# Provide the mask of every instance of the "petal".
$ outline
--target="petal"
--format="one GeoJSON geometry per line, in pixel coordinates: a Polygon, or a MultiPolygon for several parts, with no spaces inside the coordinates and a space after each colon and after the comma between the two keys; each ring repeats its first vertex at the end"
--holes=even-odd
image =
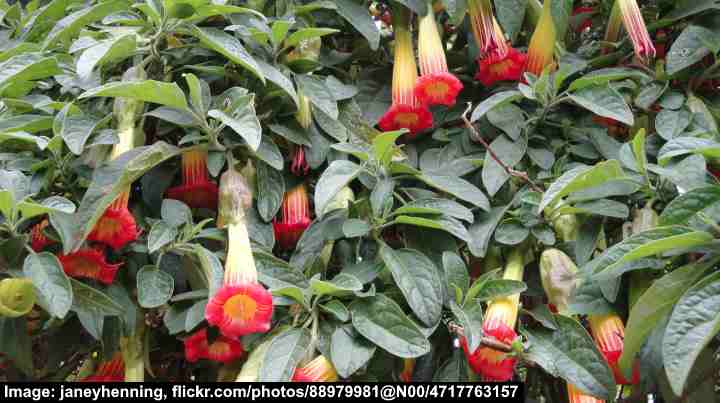
{"type": "Polygon", "coordinates": [[[228,337],[237,337],[253,333],[266,333],[270,328],[273,310],[272,295],[262,285],[255,283],[237,285],[224,285],[209,301],[205,313],[208,323],[217,326],[222,334],[228,337]]]}
{"type": "Polygon", "coordinates": [[[82,249],[67,255],[59,255],[58,258],[62,266],[64,271],[68,276],[75,277],[92,279],[107,285],[111,284],[121,264],[109,264],[102,252],[96,249],[82,249]]]}
{"type": "Polygon", "coordinates": [[[103,215],[97,222],[93,230],[88,236],[88,240],[103,243],[111,247],[115,250],[119,250],[128,243],[136,240],[140,232],[133,216],[126,207],[122,208],[111,208],[106,209],[103,215]]]}
{"type": "Polygon", "coordinates": [[[428,105],[434,105],[439,104],[449,106],[454,105],[457,96],[463,87],[462,83],[452,74],[447,72],[437,72],[420,77],[417,82],[415,89],[415,94],[419,101],[428,105]]]}
{"type": "Polygon", "coordinates": [[[219,192],[218,187],[215,183],[207,181],[193,184],[184,184],[167,190],[167,198],[176,200],[180,200],[192,208],[203,208],[215,210],[217,209],[219,192]]]}
{"type": "Polygon", "coordinates": [[[412,135],[416,134],[421,131],[432,127],[433,123],[433,117],[427,107],[421,106],[416,106],[394,103],[381,118],[378,124],[383,131],[392,131],[404,128],[408,129],[412,135]]]}

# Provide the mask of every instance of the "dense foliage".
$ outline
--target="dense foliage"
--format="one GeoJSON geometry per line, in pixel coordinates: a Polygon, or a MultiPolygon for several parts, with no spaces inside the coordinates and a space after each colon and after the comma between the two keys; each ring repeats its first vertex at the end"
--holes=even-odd
{"type": "Polygon", "coordinates": [[[521,380],[532,400],[552,402],[635,401],[717,402],[720,333],[720,191],[712,164],[719,157],[720,4],[712,0],[435,0],[368,1],[364,0],[35,0],[0,3],[0,358],[5,380],[47,380],[430,381],[521,380]]]}

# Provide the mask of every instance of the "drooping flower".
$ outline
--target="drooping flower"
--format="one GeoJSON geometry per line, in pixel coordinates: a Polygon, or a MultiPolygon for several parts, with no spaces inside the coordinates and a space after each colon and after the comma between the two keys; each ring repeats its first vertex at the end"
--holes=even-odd
{"type": "Polygon", "coordinates": [[[399,376],[402,381],[408,383],[412,381],[413,374],[416,362],[415,358],[404,358],[403,361],[403,369],[399,376]]]}
{"type": "Polygon", "coordinates": [[[504,54],[498,49],[489,53],[485,56],[478,59],[478,69],[474,78],[486,86],[490,86],[499,81],[518,81],[522,78],[522,74],[527,60],[527,55],[514,49],[510,46],[504,54]]]}
{"type": "Polygon", "coordinates": [[[46,247],[54,243],[55,242],[44,234],[45,227],[46,229],[50,223],[47,218],[41,221],[33,226],[30,233],[31,243],[31,248],[36,252],[40,252],[46,247]]]}
{"type": "Polygon", "coordinates": [[[218,201],[218,188],[216,184],[209,180],[209,176],[207,168],[207,161],[208,155],[206,150],[195,150],[185,151],[182,155],[182,184],[167,190],[167,196],[169,199],[180,200],[192,208],[199,208],[216,209],[218,201]]]}
{"type": "Polygon", "coordinates": [[[463,87],[462,83],[448,70],[444,47],[441,39],[433,13],[429,12],[419,21],[419,37],[418,44],[419,62],[421,75],[415,86],[415,96],[423,103],[430,105],[440,104],[448,106],[454,105],[456,97],[463,87]]]}
{"type": "Polygon", "coordinates": [[[556,28],[553,21],[552,12],[552,0],[544,0],[542,13],[530,41],[528,52],[528,58],[525,71],[540,76],[545,69],[549,66],[553,66],[554,62],[553,58],[556,39],[556,28]]]}
{"type": "Polygon", "coordinates": [[[140,232],[136,224],[135,218],[128,209],[129,188],[120,194],[117,198],[105,211],[102,216],[96,223],[92,231],[88,236],[88,240],[103,243],[111,247],[115,250],[119,250],[128,243],[136,240],[140,232]]]}
{"type": "Polygon", "coordinates": [[[336,382],[338,379],[338,375],[336,370],[330,361],[323,355],[318,355],[317,357],[305,365],[296,369],[291,380],[294,382],[336,382]]]}
{"type": "Polygon", "coordinates": [[[571,383],[567,383],[568,399],[569,403],[604,403],[603,401],[592,396],[586,395],[571,383]]]}
{"type": "Polygon", "coordinates": [[[655,48],[651,40],[640,9],[637,4],[636,0],[616,0],[613,6],[606,31],[605,42],[618,42],[622,22],[632,42],[636,56],[641,60],[652,59],[655,55],[655,48]]]}
{"type": "Polygon", "coordinates": [[[101,363],[96,369],[94,374],[83,379],[82,382],[123,382],[125,379],[125,368],[122,354],[118,351],[111,360],[101,363]]]}
{"type": "Polygon", "coordinates": [[[475,41],[481,54],[481,58],[491,53],[496,52],[502,57],[508,52],[508,46],[504,34],[493,13],[491,0],[468,0],[468,11],[475,41]]]}
{"type": "Polygon", "coordinates": [[[432,115],[426,106],[422,105],[415,94],[415,87],[417,80],[417,68],[413,49],[412,38],[409,26],[409,11],[400,5],[393,11],[393,26],[395,34],[395,51],[392,84],[392,105],[380,119],[378,123],[380,128],[384,131],[392,131],[404,128],[409,130],[410,134],[413,135],[432,126],[432,115]]]}
{"type": "Polygon", "coordinates": [[[634,367],[631,381],[626,379],[619,367],[618,361],[624,350],[624,325],[620,317],[614,313],[602,315],[589,315],[588,320],[591,330],[592,335],[600,351],[603,355],[613,372],[616,383],[628,385],[638,383],[639,379],[639,373],[637,365],[634,367]]]}
{"type": "Polygon", "coordinates": [[[273,311],[272,296],[257,280],[257,273],[246,224],[246,210],[252,206],[252,194],[243,176],[235,170],[232,162],[229,169],[222,175],[220,182],[220,211],[221,221],[228,229],[228,251],[226,260],[223,286],[211,297],[206,308],[205,315],[209,324],[217,326],[223,335],[232,338],[254,333],[266,333],[270,328],[273,311]]]}
{"type": "Polygon", "coordinates": [[[292,250],[296,245],[300,238],[311,222],[309,198],[304,184],[300,184],[286,193],[283,201],[280,216],[273,221],[273,226],[275,237],[281,250],[292,250]]]}
{"type": "Polygon", "coordinates": [[[575,31],[579,33],[583,32],[587,30],[592,27],[592,20],[591,16],[595,13],[595,8],[591,7],[581,6],[575,8],[572,13],[572,17],[577,18],[578,20],[575,26],[575,31]]]}
{"type": "Polygon", "coordinates": [[[190,362],[195,362],[201,359],[206,359],[223,363],[228,363],[240,358],[244,355],[245,351],[241,342],[235,339],[220,335],[211,343],[209,343],[207,332],[207,327],[194,333],[184,340],[185,354],[186,360],[190,362]]]}
{"type": "Polygon", "coordinates": [[[98,249],[86,248],[67,254],[60,254],[58,258],[66,274],[71,277],[83,278],[95,280],[104,284],[108,285],[112,283],[121,264],[111,264],[107,262],[104,253],[98,249]]]}
{"type": "Polygon", "coordinates": [[[293,151],[293,155],[290,169],[293,174],[297,176],[304,176],[309,173],[310,167],[306,159],[304,146],[300,145],[296,145],[293,151]]]}
{"type": "MultiPolygon", "coordinates": [[[[519,305],[519,293],[506,297],[494,299],[488,306],[483,323],[483,335],[509,345],[518,337],[514,329],[517,320],[519,305]]],[[[470,352],[466,341],[463,337],[461,341],[468,361],[473,371],[482,376],[484,380],[501,382],[510,380],[513,375],[516,358],[503,351],[499,351],[487,345],[480,345],[474,352],[470,352]]],[[[510,254],[503,278],[510,280],[522,280],[524,269],[523,256],[521,251],[516,249],[510,254]]]]}

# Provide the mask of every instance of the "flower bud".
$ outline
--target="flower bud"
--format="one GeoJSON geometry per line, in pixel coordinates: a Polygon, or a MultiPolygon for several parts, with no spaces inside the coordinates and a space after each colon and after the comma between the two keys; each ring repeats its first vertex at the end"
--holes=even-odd
{"type": "Polygon", "coordinates": [[[544,251],[541,256],[540,261],[541,282],[548,298],[549,303],[555,306],[555,307],[560,314],[566,314],[569,300],[576,286],[576,280],[577,268],[574,262],[563,252],[557,249],[552,248],[544,251]]]}

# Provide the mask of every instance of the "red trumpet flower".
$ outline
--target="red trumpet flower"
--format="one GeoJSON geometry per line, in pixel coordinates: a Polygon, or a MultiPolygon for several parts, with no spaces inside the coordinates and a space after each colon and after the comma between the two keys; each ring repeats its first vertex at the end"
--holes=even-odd
{"type": "Polygon", "coordinates": [[[292,161],[290,169],[293,174],[297,176],[306,176],[309,172],[310,168],[305,156],[305,151],[304,146],[299,145],[294,148],[293,153],[292,161]]]}
{"type": "Polygon", "coordinates": [[[634,367],[631,381],[626,379],[619,367],[618,361],[624,350],[624,325],[620,317],[613,313],[604,315],[590,315],[588,319],[593,337],[599,349],[605,358],[613,372],[615,377],[616,383],[625,385],[636,384],[639,382],[639,369],[637,365],[634,367]]]}
{"type": "Polygon", "coordinates": [[[87,248],[65,255],[59,255],[58,258],[66,274],[71,277],[92,279],[107,285],[112,283],[121,264],[111,264],[107,262],[104,254],[100,250],[87,248]]]}
{"type": "Polygon", "coordinates": [[[591,16],[594,14],[595,10],[593,7],[587,7],[581,6],[574,9],[572,13],[572,17],[576,17],[580,20],[575,27],[575,31],[579,33],[583,32],[592,27],[592,20],[591,16]]]}
{"type": "Polygon", "coordinates": [[[409,130],[412,136],[425,129],[432,127],[432,115],[425,105],[424,107],[414,93],[417,80],[417,68],[414,55],[411,33],[409,27],[409,11],[398,5],[398,9],[393,12],[395,39],[395,54],[392,87],[392,105],[380,119],[378,123],[380,128],[384,131],[392,131],[404,128],[409,130]]]}
{"type": "Polygon", "coordinates": [[[94,374],[83,379],[82,382],[124,382],[125,378],[124,370],[125,371],[123,358],[121,353],[117,352],[110,361],[101,363],[97,368],[94,374]]]}
{"type": "Polygon", "coordinates": [[[48,246],[54,243],[54,241],[47,237],[44,233],[44,229],[48,227],[49,223],[47,218],[41,221],[32,227],[30,235],[31,241],[31,248],[36,252],[40,252],[48,246]]]}
{"type": "Polygon", "coordinates": [[[463,87],[462,83],[453,74],[449,73],[444,49],[433,13],[428,12],[426,16],[421,18],[419,25],[419,39],[418,43],[419,61],[421,75],[416,84],[414,92],[420,102],[430,105],[440,104],[448,106],[454,105],[456,97],[463,87]]]}
{"type": "Polygon", "coordinates": [[[216,184],[209,180],[209,176],[207,168],[207,152],[204,150],[192,150],[182,153],[182,185],[168,189],[167,194],[168,198],[182,201],[192,208],[199,208],[216,209],[218,201],[218,188],[216,184]]]}
{"type": "Polygon", "coordinates": [[[300,184],[286,193],[282,205],[281,215],[279,220],[276,218],[273,223],[275,237],[281,250],[293,250],[304,232],[311,223],[309,198],[304,184],[300,184]]]}
{"type": "Polygon", "coordinates": [[[486,86],[490,86],[499,81],[518,81],[522,78],[522,74],[527,60],[527,55],[509,46],[506,52],[502,53],[499,49],[489,53],[484,57],[478,59],[478,70],[474,78],[486,86]]]}
{"type": "Polygon", "coordinates": [[[115,250],[119,250],[128,243],[136,240],[140,232],[133,216],[128,209],[129,189],[120,194],[116,200],[106,209],[102,217],[96,223],[92,231],[88,236],[88,240],[103,243],[111,247],[115,250]]]}
{"type": "Polygon", "coordinates": [[[322,355],[319,355],[307,364],[296,369],[291,380],[294,382],[336,382],[338,379],[338,375],[336,370],[330,361],[322,355]]]}
{"type": "Polygon", "coordinates": [[[542,13],[534,32],[531,38],[528,50],[528,58],[525,70],[539,77],[547,67],[554,66],[554,51],[557,34],[555,25],[553,20],[551,0],[544,0],[542,13]]]}
{"type": "Polygon", "coordinates": [[[195,362],[201,359],[206,359],[223,363],[228,363],[240,358],[244,355],[245,351],[241,341],[221,335],[217,337],[215,341],[209,343],[207,335],[207,329],[205,328],[196,332],[184,340],[185,352],[186,361],[195,362]]]}
{"type": "Polygon", "coordinates": [[[567,383],[568,399],[569,403],[604,403],[603,401],[591,396],[585,394],[576,387],[570,383],[567,383]]]}

